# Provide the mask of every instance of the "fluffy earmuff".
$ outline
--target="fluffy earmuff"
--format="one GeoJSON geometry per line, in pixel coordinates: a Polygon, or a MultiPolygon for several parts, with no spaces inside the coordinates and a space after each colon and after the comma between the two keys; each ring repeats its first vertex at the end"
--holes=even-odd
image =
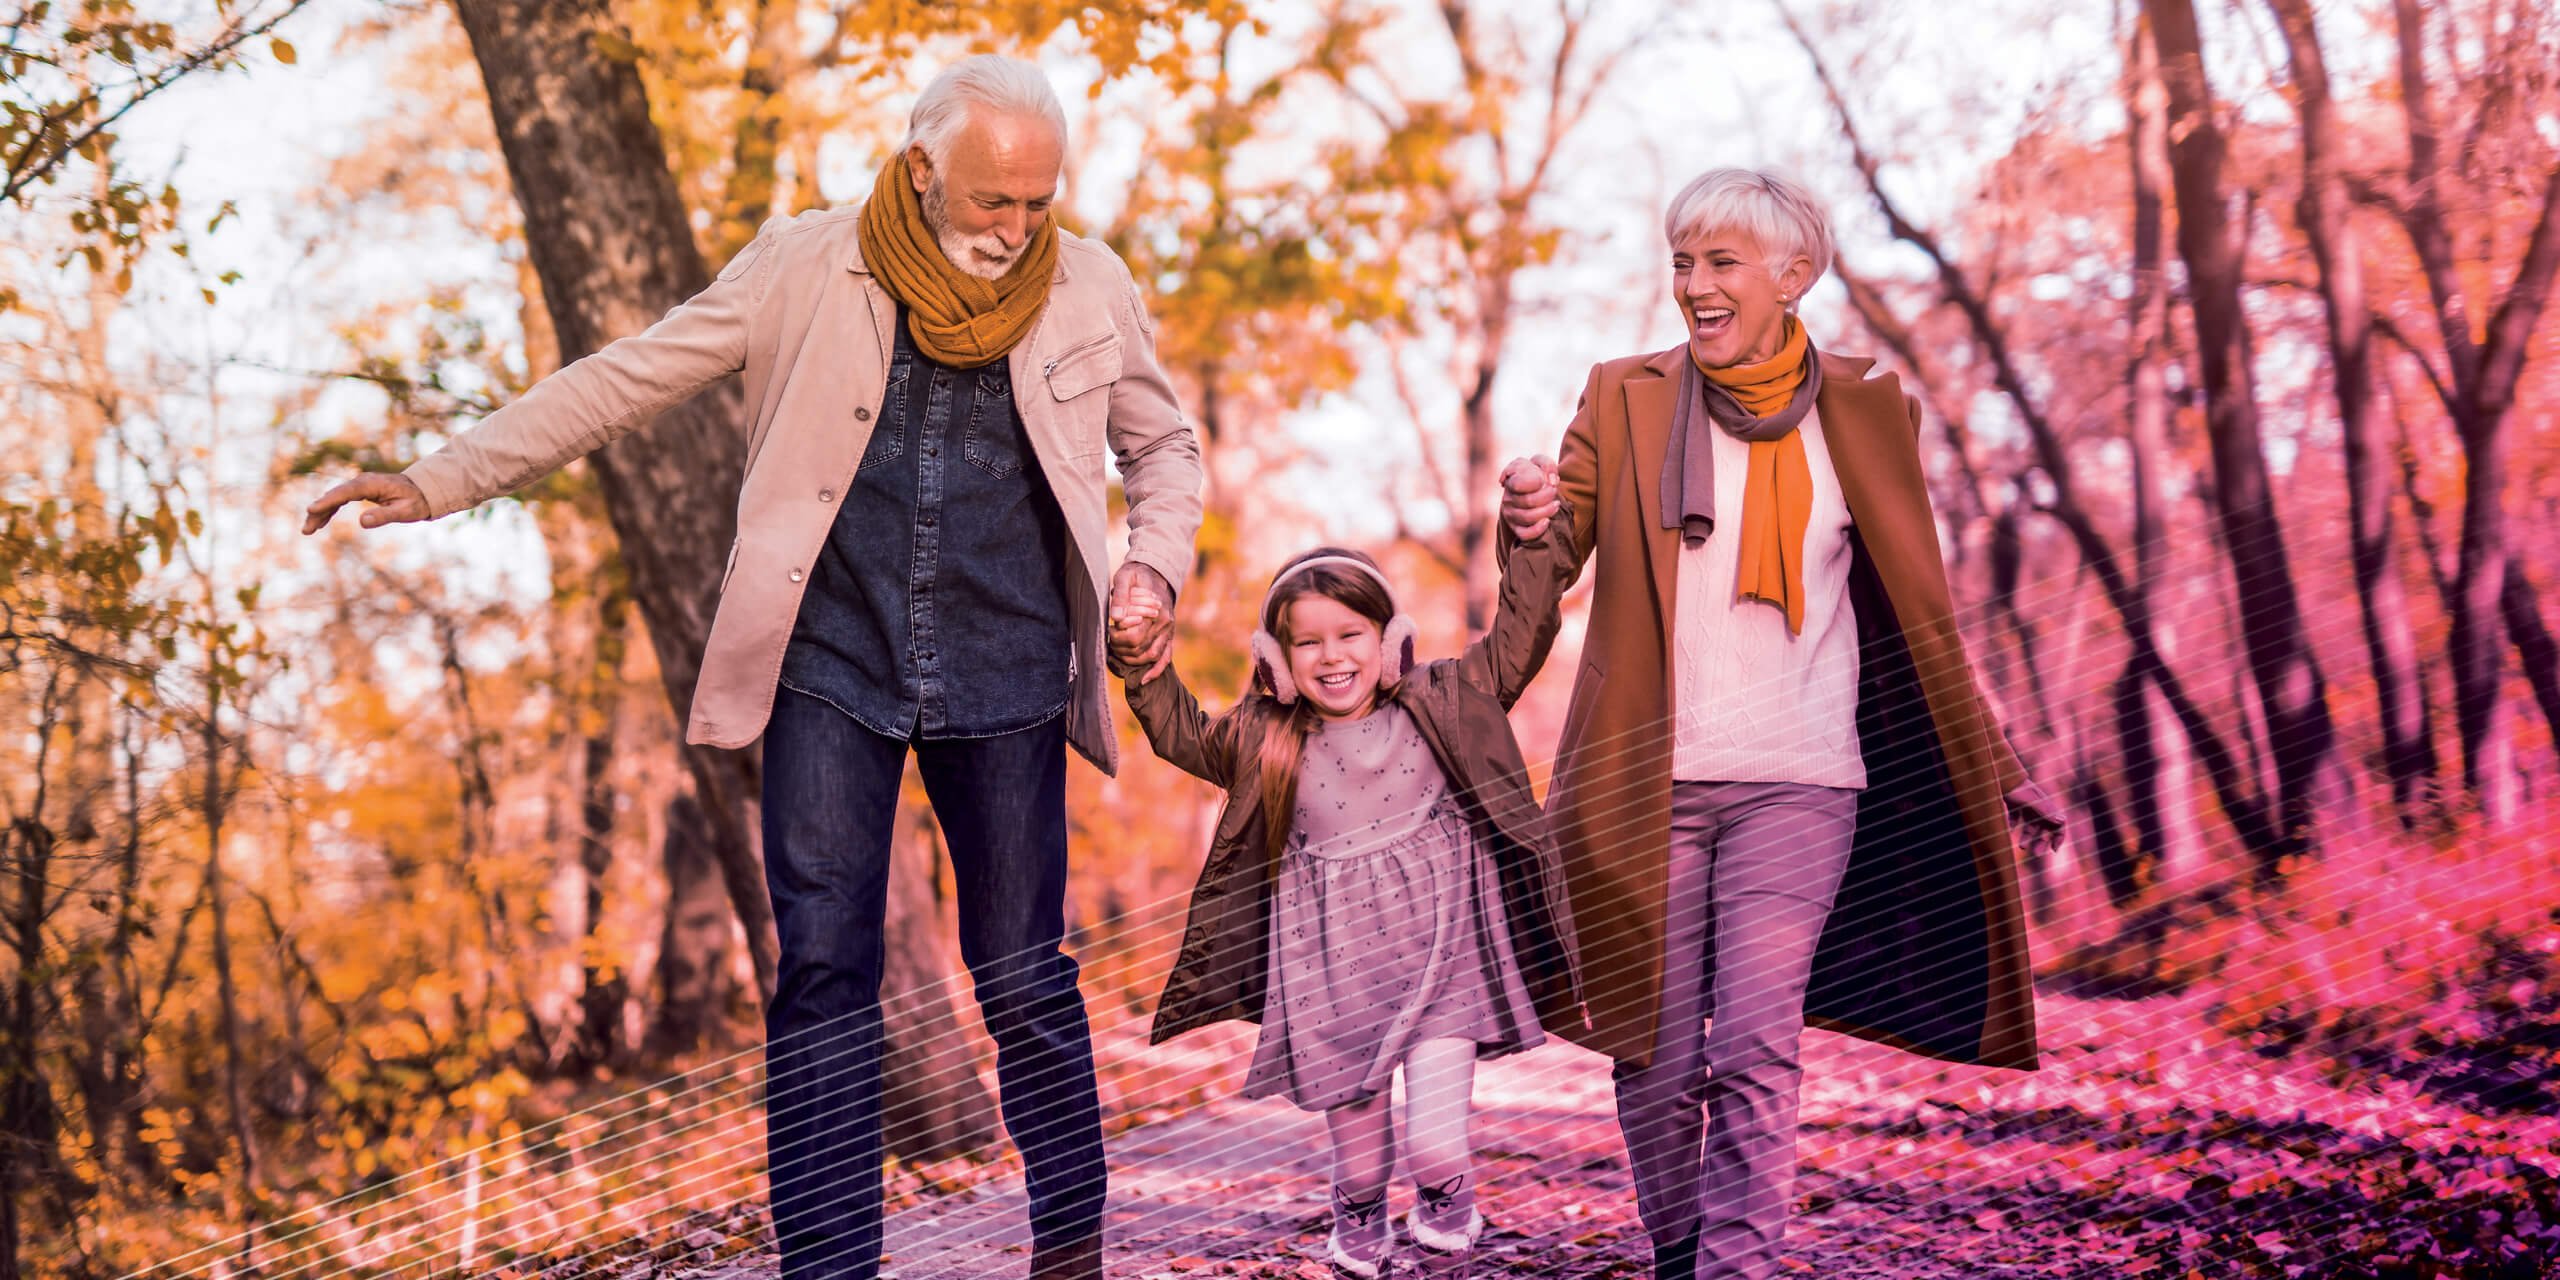
{"type": "MultiPolygon", "coordinates": [[[[1411,618],[1396,609],[1382,631],[1378,686],[1382,692],[1392,691],[1417,662],[1417,626],[1411,618]]],[[[1256,682],[1284,706],[1294,704],[1300,693],[1290,675],[1286,651],[1279,639],[1258,627],[1248,641],[1256,682]]],[[[1371,565],[1345,556],[1318,556],[1293,564],[1276,577],[1266,595],[1264,611],[1268,611],[1268,601],[1291,576],[1311,567],[1329,565],[1346,567],[1371,577],[1387,595],[1393,609],[1394,591],[1380,572],[1371,565]]]]}
{"type": "Polygon", "coordinates": [[[1257,627],[1250,637],[1249,644],[1255,682],[1284,705],[1294,704],[1298,695],[1283,648],[1273,635],[1257,627]]]}

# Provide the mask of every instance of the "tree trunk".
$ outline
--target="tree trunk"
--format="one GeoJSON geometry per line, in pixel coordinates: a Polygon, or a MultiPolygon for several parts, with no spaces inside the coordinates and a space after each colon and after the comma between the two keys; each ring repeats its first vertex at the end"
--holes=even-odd
{"type": "Polygon", "coordinates": [[[2537,220],[2509,288],[2483,323],[2477,325],[2455,263],[2453,236],[2441,189],[2448,176],[2428,86],[2423,15],[2415,0],[2394,0],[2398,73],[2408,132],[2408,197],[2398,209],[2424,276],[2444,346],[2450,386],[2438,385],[2465,452],[2464,502],[2452,599],[2450,648],[2457,725],[2463,746],[2463,782],[2492,824],[2502,824],[2516,815],[2516,785],[2501,687],[2505,647],[2499,644],[2508,559],[2504,495],[2508,444],[2504,427],[2532,338],[2560,262],[2560,166],[2547,179],[2537,220]]]}
{"type": "Polygon", "coordinates": [[[2506,562],[2501,604],[2506,626],[2556,750],[2560,750],[2560,646],[2542,619],[2534,591],[2518,558],[2509,556],[2506,562]]]}
{"type": "MultiPolygon", "coordinates": [[[[745,247],[771,212],[778,178],[781,137],[777,103],[799,61],[799,5],[792,0],[757,0],[752,35],[741,79],[739,116],[733,131],[731,165],[714,231],[714,251],[725,257],[745,247]]],[[[803,174],[803,183],[814,179],[803,174]]]]}
{"type": "Polygon", "coordinates": [[[729,989],[727,975],[731,915],[710,846],[715,839],[701,806],[690,790],[680,790],[667,804],[660,850],[668,893],[656,964],[656,1002],[644,1041],[644,1051],[652,1060],[663,1061],[698,1047],[720,1027],[729,989]]]}
{"type": "Polygon", "coordinates": [[[2319,807],[2315,790],[2325,775],[2334,739],[2323,677],[2311,653],[2263,454],[2240,295],[2242,256],[2226,213],[2226,144],[2215,117],[2191,0],[2144,0],[2156,39],[2172,122],[2169,145],[2179,251],[2186,264],[2207,404],[2217,512],[2235,572],[2241,635],[2269,740],[2278,804],[2276,840],[2255,868],[2264,877],[2310,848],[2319,807]]]}
{"type": "MultiPolygon", "coordinates": [[[[227,891],[221,857],[221,840],[228,799],[221,773],[222,742],[219,713],[222,702],[218,670],[208,670],[206,718],[201,730],[204,753],[202,797],[206,844],[206,897],[218,999],[218,1015],[224,1046],[223,1083],[233,1138],[241,1160],[241,1208],[254,1214],[260,1175],[260,1153],[248,1118],[244,1080],[246,1065],[238,993],[227,928],[227,891]]],[[[244,1247],[242,1262],[250,1261],[244,1247]]]]}
{"type": "Polygon", "coordinates": [[[2375,438],[2373,419],[2372,327],[2362,272],[2363,247],[2350,213],[2341,163],[2345,146],[2310,0],[2267,0],[2282,32],[2302,123],[2303,181],[2296,214],[2319,271],[2349,495],[2351,555],[2383,738],[2383,761],[2401,823],[2412,827],[2430,798],[2438,765],[2402,580],[2396,562],[2389,469],[2375,438]]]}
{"type": "Polygon", "coordinates": [[[602,957],[599,936],[605,908],[605,879],[611,867],[616,795],[608,775],[615,752],[621,668],[628,646],[629,597],[627,580],[617,561],[610,561],[600,572],[589,730],[584,736],[580,788],[580,867],[585,894],[581,937],[581,989],[577,1056],[583,1067],[619,1065],[626,1049],[620,1026],[630,987],[628,966],[602,957]]]}
{"type": "MultiPolygon", "coordinates": [[[[2169,359],[2169,291],[2164,273],[2166,192],[2169,185],[2165,90],[2160,80],[2157,51],[2146,21],[2137,16],[2128,47],[2126,95],[2129,122],[2129,164],[2133,205],[2133,286],[2127,378],[2134,507],[2132,592],[2144,617],[2156,618],[2169,561],[2168,502],[2164,481],[2168,474],[2170,407],[2165,375],[2169,359]]],[[[2116,682],[2113,697],[2119,757],[2129,815],[2145,883],[2183,887],[2202,879],[2204,845],[2192,804],[2193,760],[2168,699],[2148,676],[2139,654],[2133,653],[2116,682]]],[[[2171,629],[2158,625],[2153,638],[2164,659],[2175,658],[2171,629]]]]}
{"type": "MultiPolygon", "coordinates": [[[[1492,416],[1491,392],[1499,369],[1501,330],[1492,328],[1480,339],[1484,344],[1473,386],[1467,390],[1462,418],[1464,453],[1462,472],[1464,478],[1459,508],[1451,514],[1458,522],[1458,542],[1465,570],[1466,635],[1481,634],[1490,624],[1499,595],[1499,566],[1494,562],[1493,507],[1498,501],[1499,471],[1495,460],[1496,438],[1492,416]]],[[[1508,288],[1498,291],[1507,307],[1508,288]]]]}
{"type": "MultiPolygon", "coordinates": [[[[601,51],[628,45],[602,0],[454,0],[479,66],[563,362],[579,359],[617,338],[639,332],[709,283],[635,67],[601,51]]],[[[687,720],[721,574],[735,529],[734,500],[744,468],[743,411],[736,383],[726,382],[658,415],[651,425],[590,456],[676,718],[687,720]]],[[[747,937],[762,995],[771,998],[777,941],[747,813],[759,790],[757,763],[750,752],[686,745],[683,756],[702,802],[723,884],[747,937]]]]}
{"type": "Polygon", "coordinates": [[[35,814],[17,817],[6,834],[6,846],[14,851],[14,896],[9,917],[9,939],[13,961],[0,1040],[0,1280],[19,1280],[21,1246],[33,1216],[23,1204],[58,1163],[58,1118],[41,1070],[37,1039],[44,1024],[36,978],[43,970],[43,932],[54,835],[35,814]]]}
{"type": "Polygon", "coordinates": [[[889,1150],[925,1157],[941,1157],[982,1150],[997,1136],[997,1114],[988,1090],[978,1086],[984,1038],[961,1034],[950,976],[957,971],[942,942],[946,914],[937,867],[947,865],[937,823],[921,803],[902,804],[888,892],[885,927],[891,935],[915,940],[885,956],[882,980],[884,1032],[883,1136],[889,1150]]]}
{"type": "Polygon", "coordinates": [[[2508,455],[2503,424],[2472,413],[2457,415],[2455,425],[2464,445],[2463,507],[2455,581],[2456,608],[2451,620],[2450,651],[2457,722],[2464,747],[2464,782],[2491,825],[2503,826],[2515,820],[2520,799],[2516,785],[2511,734],[2502,690],[2506,649],[2502,643],[2501,597],[2506,571],[2506,521],[2502,510],[2508,455]]]}
{"type": "MultiPolygon", "coordinates": [[[[69,825],[78,840],[102,839],[110,792],[122,791],[117,811],[117,887],[107,928],[110,941],[95,970],[81,974],[82,1021],[88,1057],[81,1084],[102,1169],[120,1169],[157,1190],[168,1190],[167,1173],[142,1135],[144,1034],[132,943],[140,928],[141,834],[143,815],[130,723],[105,680],[83,676],[72,689],[67,715],[70,761],[67,787],[73,797],[69,825]],[[115,737],[119,732],[127,737],[120,758],[115,737]]],[[[122,417],[121,389],[109,358],[106,338],[122,302],[112,269],[88,272],[83,320],[70,334],[72,390],[62,398],[70,437],[66,487],[75,535],[84,542],[106,538],[112,509],[97,481],[100,449],[122,417]]],[[[111,162],[95,165],[91,196],[99,207],[107,207],[116,176],[111,162]]],[[[102,227],[92,236],[110,264],[124,251],[102,227]]]]}
{"type": "MultiPolygon", "coordinates": [[[[2026,554],[2019,503],[2011,502],[1991,520],[1989,606],[2006,621],[2014,643],[2015,662],[2036,715],[2036,741],[2049,743],[2059,736],[2058,722],[2049,694],[2035,632],[2019,600],[2026,554]]],[[[1985,683],[1992,689],[2014,688],[2018,682],[1998,676],[1985,683]]]]}

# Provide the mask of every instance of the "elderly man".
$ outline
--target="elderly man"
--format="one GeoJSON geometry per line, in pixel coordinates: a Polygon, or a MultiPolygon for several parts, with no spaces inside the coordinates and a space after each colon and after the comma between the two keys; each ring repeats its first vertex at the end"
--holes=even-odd
{"type": "MultiPolygon", "coordinates": [[[[1062,232],[1049,215],[1063,161],[1065,118],[1046,79],[1030,64],[986,55],[951,66],[919,98],[906,140],[859,209],[810,213],[770,223],[702,292],[649,328],[568,366],[402,474],[367,475],[336,486],[308,509],[306,534],[357,498],[376,504],[364,524],[434,519],[514,489],[607,442],[703,385],[743,369],[755,416],[733,547],[687,738],[730,748],[764,738],[762,836],[781,949],[777,991],[766,1016],[772,1211],[788,1280],[876,1276],[881,1254],[880,984],[886,883],[900,779],[911,750],[948,841],[966,962],[997,1050],[1004,1119],[1027,1164],[1035,1277],[1099,1278],[1105,1174],[1092,1050],[1074,962],[1063,952],[1066,746],[1112,772],[1117,750],[1105,695],[1106,445],[1116,455],[1128,498],[1129,552],[1108,593],[1175,598],[1201,513],[1199,448],[1153,355],[1151,327],[1128,269],[1105,246],[1062,232]]],[[[1170,616],[1149,637],[1150,662],[1170,653],[1170,616]]]]}

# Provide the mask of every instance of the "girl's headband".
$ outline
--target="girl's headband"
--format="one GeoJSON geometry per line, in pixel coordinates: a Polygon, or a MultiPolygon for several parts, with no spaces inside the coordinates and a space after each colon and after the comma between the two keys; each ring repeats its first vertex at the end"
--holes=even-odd
{"type": "Polygon", "coordinates": [[[1366,562],[1349,556],[1335,555],[1324,555],[1307,558],[1292,564],[1277,575],[1266,592],[1263,608],[1266,614],[1271,601],[1285,582],[1303,571],[1321,566],[1339,566],[1354,569],[1370,578],[1388,597],[1390,614],[1394,613],[1395,591],[1381,571],[1366,562]]]}

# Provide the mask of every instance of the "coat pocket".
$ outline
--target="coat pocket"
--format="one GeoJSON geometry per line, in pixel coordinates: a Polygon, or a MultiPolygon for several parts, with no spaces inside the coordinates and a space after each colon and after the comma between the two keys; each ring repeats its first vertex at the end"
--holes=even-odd
{"type": "Polygon", "coordinates": [[[1605,686],[1606,674],[1598,666],[1586,663],[1572,690],[1567,716],[1560,733],[1558,752],[1559,771],[1568,760],[1580,751],[1583,737],[1605,686]]]}
{"type": "Polygon", "coordinates": [[[1548,813],[1554,814],[1566,807],[1578,781],[1576,776],[1584,754],[1584,739],[1605,685],[1605,672],[1595,665],[1586,663],[1573,688],[1566,717],[1560,733],[1549,788],[1548,813]]]}
{"type": "Polygon", "coordinates": [[[1099,388],[1106,387],[1118,379],[1123,369],[1122,341],[1117,331],[1108,331],[1048,360],[1044,367],[1044,376],[1053,399],[1063,403],[1099,388]]]}

